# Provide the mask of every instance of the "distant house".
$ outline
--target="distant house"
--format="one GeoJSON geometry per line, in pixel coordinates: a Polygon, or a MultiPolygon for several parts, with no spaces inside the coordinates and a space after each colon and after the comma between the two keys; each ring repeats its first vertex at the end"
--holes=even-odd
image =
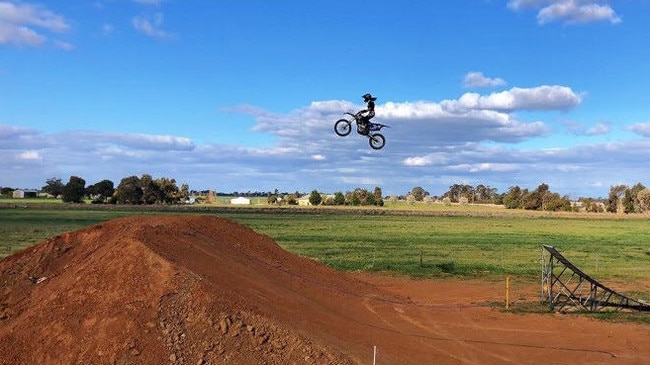
{"type": "Polygon", "coordinates": [[[243,197],[238,197],[230,200],[230,204],[237,205],[250,205],[251,203],[250,199],[243,197]]]}

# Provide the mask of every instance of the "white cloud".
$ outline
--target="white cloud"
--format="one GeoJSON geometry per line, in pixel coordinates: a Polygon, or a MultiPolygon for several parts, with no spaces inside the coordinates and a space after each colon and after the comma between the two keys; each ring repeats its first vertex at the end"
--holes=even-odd
{"type": "Polygon", "coordinates": [[[581,97],[568,87],[555,85],[550,86],[545,85],[532,88],[523,88],[515,87],[505,91],[490,94],[486,96],[482,96],[476,93],[466,93],[457,101],[443,102],[446,108],[452,110],[484,109],[502,111],[531,110],[563,110],[572,108],[581,103],[581,97]]]}
{"type": "Polygon", "coordinates": [[[650,122],[645,122],[643,123],[636,123],[628,127],[627,129],[642,136],[650,138],[650,122]]]}
{"type": "Polygon", "coordinates": [[[448,170],[455,171],[462,171],[471,173],[488,172],[509,172],[518,170],[518,166],[514,164],[493,163],[483,162],[485,163],[467,164],[461,164],[448,167],[448,170]]]}
{"type": "Polygon", "coordinates": [[[19,138],[25,135],[35,134],[36,132],[28,129],[14,126],[0,124],[0,140],[6,141],[15,138],[19,138]]]}
{"type": "Polygon", "coordinates": [[[442,152],[437,153],[433,153],[422,156],[418,156],[408,157],[403,160],[402,164],[405,166],[417,166],[440,165],[444,164],[448,162],[447,154],[442,152]]]}
{"type": "Polygon", "coordinates": [[[27,161],[42,160],[42,157],[38,151],[25,151],[21,153],[16,157],[20,160],[27,161]]]}
{"type": "Polygon", "coordinates": [[[47,32],[62,33],[68,30],[69,26],[64,17],[55,13],[40,5],[25,3],[16,3],[0,1],[0,44],[13,44],[20,45],[37,46],[42,44],[48,39],[47,32]]]}
{"type": "Polygon", "coordinates": [[[470,72],[465,75],[463,82],[463,87],[473,88],[494,87],[498,86],[502,86],[506,84],[505,80],[498,78],[489,78],[484,76],[482,72],[470,72]]]}
{"type": "Polygon", "coordinates": [[[168,38],[172,36],[171,34],[161,29],[162,24],[164,21],[164,15],[161,13],[156,13],[151,16],[137,16],[132,19],[132,23],[135,29],[140,32],[148,36],[156,38],[168,38]]]}
{"type": "Polygon", "coordinates": [[[599,135],[608,134],[611,130],[611,128],[609,124],[605,123],[598,123],[593,126],[587,129],[585,132],[586,135],[599,135]]]}
{"type": "Polygon", "coordinates": [[[409,157],[405,159],[404,158],[403,164],[406,166],[425,166],[430,164],[430,160],[425,156],[426,157],[409,157]]]}
{"type": "Polygon", "coordinates": [[[530,8],[538,10],[537,17],[538,24],[544,24],[556,21],[562,21],[568,24],[588,23],[599,21],[608,21],[613,24],[621,23],[621,19],[607,1],[597,0],[509,0],[508,7],[514,10],[521,10],[530,8]]]}

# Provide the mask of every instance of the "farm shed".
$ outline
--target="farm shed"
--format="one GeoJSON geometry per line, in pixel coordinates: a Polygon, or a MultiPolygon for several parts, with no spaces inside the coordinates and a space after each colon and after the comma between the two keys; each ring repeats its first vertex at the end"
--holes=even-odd
{"type": "Polygon", "coordinates": [[[22,190],[18,189],[20,190],[14,190],[11,197],[20,199],[25,198],[33,198],[37,197],[37,192],[33,190],[22,190]]]}
{"type": "Polygon", "coordinates": [[[250,205],[251,202],[250,199],[242,197],[238,197],[230,200],[230,203],[234,205],[250,205]]]}

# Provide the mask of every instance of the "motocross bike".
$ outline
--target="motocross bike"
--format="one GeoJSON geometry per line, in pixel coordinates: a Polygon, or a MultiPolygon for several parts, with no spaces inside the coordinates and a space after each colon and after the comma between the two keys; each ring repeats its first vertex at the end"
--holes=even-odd
{"type": "Polygon", "coordinates": [[[383,127],[390,127],[386,125],[378,123],[364,122],[362,113],[360,112],[354,114],[347,112],[345,114],[351,116],[354,120],[341,119],[336,122],[335,121],[334,130],[336,134],[342,137],[349,135],[352,130],[352,122],[356,120],[357,128],[357,133],[368,137],[371,148],[378,150],[384,147],[385,143],[385,138],[382,134],[378,133],[383,127]]]}

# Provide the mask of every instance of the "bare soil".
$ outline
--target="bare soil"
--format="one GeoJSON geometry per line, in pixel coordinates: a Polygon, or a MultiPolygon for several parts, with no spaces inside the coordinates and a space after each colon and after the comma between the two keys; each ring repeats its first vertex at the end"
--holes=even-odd
{"type": "MultiPolygon", "coordinates": [[[[520,314],[503,311],[505,283],[474,280],[413,280],[361,273],[343,273],[285,251],[269,238],[230,220],[207,215],[129,216],[58,236],[0,261],[0,364],[311,364],[373,364],[373,355],[377,364],[650,364],[650,325],[606,322],[575,315],[557,314],[520,314]]],[[[539,300],[538,287],[529,283],[512,282],[511,298],[516,305],[535,305],[539,300]]]]}

